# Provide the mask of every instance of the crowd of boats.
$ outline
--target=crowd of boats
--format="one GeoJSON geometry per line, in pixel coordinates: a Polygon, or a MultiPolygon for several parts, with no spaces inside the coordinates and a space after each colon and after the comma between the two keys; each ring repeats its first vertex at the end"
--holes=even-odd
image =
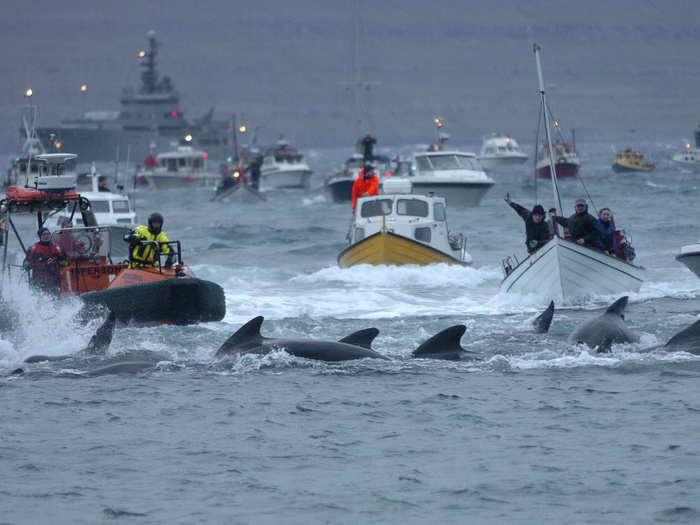
{"type": "MultiPolygon", "coordinates": [[[[151,321],[186,323],[218,319],[224,316],[223,293],[218,285],[196,279],[182,262],[178,240],[168,249],[179,261],[170,268],[158,263],[149,268],[133,268],[121,241],[126,231],[136,227],[136,215],[126,186],[147,185],[155,191],[200,189],[212,192],[212,200],[223,200],[233,195],[264,202],[266,191],[287,188],[308,188],[312,171],[301,153],[282,138],[269,147],[238,146],[235,126],[228,140],[217,136],[211,115],[192,124],[179,109],[177,92],[168,77],[160,77],[155,66],[158,47],[154,34],[149,34],[149,48],[139,54],[143,69],[141,88],[123,92],[121,112],[95,129],[92,121],[72,121],[55,128],[37,128],[37,109],[29,102],[22,113],[23,148],[12,162],[4,182],[6,197],[0,204],[4,250],[3,274],[13,266],[7,250],[11,231],[26,251],[12,219],[18,213],[36,214],[38,226],[51,228],[58,237],[67,233],[63,224],[70,224],[70,264],[61,269],[60,296],[80,295],[87,301],[108,305],[119,318],[127,319],[149,308],[151,321]],[[101,161],[101,141],[117,137],[111,147],[127,150],[127,157],[146,154],[135,170],[111,191],[93,164],[83,175],[91,188],[78,194],[75,167],[79,151],[90,161],[101,161]],[[182,136],[174,146],[161,149],[164,140],[182,136]],[[148,143],[147,151],[131,145],[148,143]]],[[[358,196],[345,247],[336,260],[342,269],[359,264],[390,265],[443,263],[469,266],[472,262],[464,234],[448,230],[446,207],[476,207],[495,182],[490,175],[524,164],[528,159],[515,138],[497,132],[485,137],[479,154],[447,148],[442,120],[436,118],[437,141],[427,149],[393,157],[374,153],[375,138],[370,134],[361,137],[346,161],[323,180],[326,191],[334,202],[350,202],[354,183],[368,171],[378,173],[379,191],[358,196]]],[[[504,256],[502,292],[541,295],[549,299],[570,300],[583,295],[611,295],[640,290],[645,271],[630,258],[578,242],[555,226],[547,242],[523,256],[504,256]]],[[[542,76],[539,47],[534,46],[540,86],[544,141],[536,146],[535,171],[538,178],[550,179],[557,213],[563,213],[557,179],[577,176],[580,164],[574,140],[567,142],[549,111],[542,76]]],[[[613,171],[652,171],[655,165],[645,160],[642,153],[628,148],[616,154],[613,171]]],[[[683,247],[678,258],[700,277],[700,244],[683,247]]],[[[696,148],[687,147],[675,160],[688,165],[700,160],[700,127],[695,134],[696,148]]],[[[160,257],[162,245],[152,244],[160,257]]]]}

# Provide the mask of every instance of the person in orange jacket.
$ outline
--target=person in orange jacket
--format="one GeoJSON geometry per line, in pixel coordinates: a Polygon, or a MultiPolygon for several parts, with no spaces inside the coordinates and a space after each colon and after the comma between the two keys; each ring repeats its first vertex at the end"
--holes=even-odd
{"type": "Polygon", "coordinates": [[[372,165],[365,165],[357,179],[355,181],[352,188],[352,208],[355,209],[358,198],[366,196],[373,196],[379,194],[379,181],[372,165]]]}

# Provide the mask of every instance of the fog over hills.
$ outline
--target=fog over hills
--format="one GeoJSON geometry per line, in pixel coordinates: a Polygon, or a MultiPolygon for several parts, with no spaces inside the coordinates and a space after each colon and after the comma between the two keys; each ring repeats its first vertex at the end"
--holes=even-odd
{"type": "MultiPolygon", "coordinates": [[[[629,137],[632,128],[645,137],[688,138],[700,119],[700,1],[557,2],[549,0],[485,2],[393,0],[361,1],[360,61],[365,79],[373,83],[364,93],[363,131],[372,131],[385,146],[431,141],[433,115],[444,117],[454,144],[478,144],[483,134],[500,129],[532,142],[538,110],[537,82],[532,42],[540,42],[551,106],[565,129],[576,127],[578,138],[629,137]]],[[[90,109],[118,109],[121,87],[139,83],[137,52],[145,46],[147,30],[155,29],[161,45],[160,72],[169,75],[182,96],[181,105],[188,118],[198,117],[213,106],[221,119],[235,113],[252,126],[259,126],[262,141],[272,141],[281,132],[302,147],[350,145],[356,136],[353,94],[347,83],[354,77],[355,7],[354,1],[182,1],[154,2],[36,1],[17,4],[3,1],[0,37],[4,51],[0,64],[4,81],[0,86],[0,112],[6,125],[0,135],[5,152],[17,147],[16,132],[23,91],[31,86],[40,109],[40,125],[52,124],[90,109]],[[88,94],[82,97],[78,87],[87,82],[88,94]]]]}

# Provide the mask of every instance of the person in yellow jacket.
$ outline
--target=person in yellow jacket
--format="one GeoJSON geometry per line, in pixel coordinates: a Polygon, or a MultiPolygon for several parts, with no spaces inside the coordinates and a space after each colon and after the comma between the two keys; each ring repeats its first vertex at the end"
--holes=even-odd
{"type": "Polygon", "coordinates": [[[169,240],[166,234],[161,231],[163,223],[163,216],[157,212],[151,214],[148,219],[148,226],[141,225],[124,237],[124,240],[130,244],[130,268],[149,267],[159,267],[159,262],[156,257],[156,250],[154,246],[149,244],[145,245],[141,244],[140,241],[155,241],[160,243],[160,254],[169,254],[165,265],[166,269],[172,266],[172,255],[168,244],[169,240]]]}

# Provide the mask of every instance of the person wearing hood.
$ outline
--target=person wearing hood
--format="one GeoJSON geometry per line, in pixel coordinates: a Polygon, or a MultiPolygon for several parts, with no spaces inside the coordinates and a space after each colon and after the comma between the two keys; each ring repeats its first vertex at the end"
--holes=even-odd
{"type": "Polygon", "coordinates": [[[164,221],[163,217],[160,213],[154,212],[148,218],[148,226],[140,225],[124,237],[124,241],[129,243],[130,247],[130,268],[158,267],[160,264],[155,247],[152,242],[159,243],[159,254],[167,254],[168,258],[165,264],[165,268],[170,268],[173,264],[171,251],[169,245],[169,239],[165,233],[161,231],[164,221]]]}
{"type": "Polygon", "coordinates": [[[29,281],[31,285],[44,292],[56,296],[60,295],[60,267],[67,264],[66,256],[60,247],[52,242],[52,235],[48,228],[40,227],[37,233],[40,240],[28,249],[23,265],[24,269],[31,273],[29,281]]]}
{"type": "Polygon", "coordinates": [[[550,230],[547,224],[544,220],[545,216],[545,212],[543,206],[539,204],[535,205],[531,212],[522,206],[512,201],[509,194],[507,194],[505,200],[525,222],[526,230],[526,244],[529,255],[533,253],[549,241],[551,237],[550,230]]]}
{"type": "Polygon", "coordinates": [[[357,179],[355,181],[352,188],[352,209],[355,210],[358,198],[368,196],[374,196],[379,194],[379,180],[372,165],[365,165],[357,179]]]}
{"type": "Polygon", "coordinates": [[[593,216],[588,213],[588,207],[586,199],[582,198],[578,198],[575,202],[575,213],[567,218],[551,214],[552,220],[568,229],[572,240],[578,244],[599,249],[602,247],[600,238],[601,236],[597,220],[593,216]]]}
{"type": "Polygon", "coordinates": [[[615,256],[616,245],[615,238],[615,227],[612,223],[612,217],[611,210],[606,207],[599,210],[599,216],[597,223],[601,238],[601,244],[603,251],[607,254],[615,256]]]}

